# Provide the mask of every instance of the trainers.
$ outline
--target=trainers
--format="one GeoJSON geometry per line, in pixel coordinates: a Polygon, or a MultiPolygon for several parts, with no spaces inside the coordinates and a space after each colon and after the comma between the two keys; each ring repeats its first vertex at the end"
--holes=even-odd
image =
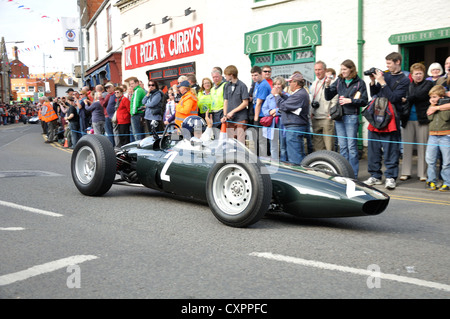
{"type": "MultiPolygon", "coordinates": [[[[432,190],[436,190],[437,188],[434,182],[427,182],[426,185],[426,189],[432,190]]],[[[447,187],[448,189],[448,186],[447,187]]]]}
{"type": "Polygon", "coordinates": [[[396,182],[394,178],[386,178],[385,184],[385,188],[388,189],[395,189],[396,185],[396,182]]]}
{"type": "Polygon", "coordinates": [[[381,180],[374,177],[369,177],[368,179],[364,181],[364,184],[371,186],[374,185],[381,185],[382,183],[382,181],[381,180]]]}
{"type": "Polygon", "coordinates": [[[442,185],[439,189],[439,191],[445,192],[450,190],[450,187],[449,186],[444,184],[445,185],[442,185]]]}

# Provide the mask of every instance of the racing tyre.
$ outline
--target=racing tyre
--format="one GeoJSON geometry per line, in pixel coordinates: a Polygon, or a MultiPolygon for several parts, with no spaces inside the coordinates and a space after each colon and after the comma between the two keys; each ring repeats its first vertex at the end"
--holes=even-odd
{"type": "Polygon", "coordinates": [[[255,163],[245,162],[235,160],[230,163],[216,163],[209,172],[206,185],[206,195],[209,206],[216,218],[224,224],[233,227],[246,227],[255,223],[261,219],[268,210],[272,195],[272,183],[269,173],[262,173],[264,166],[259,160],[255,163]]]}
{"type": "Polygon", "coordinates": [[[116,173],[116,156],[112,145],[107,137],[100,135],[85,135],[77,143],[73,152],[71,160],[71,168],[72,178],[77,188],[82,194],[90,196],[100,196],[106,193],[111,187],[114,181],[116,173]]]}
{"type": "Polygon", "coordinates": [[[312,153],[306,156],[301,163],[302,166],[310,167],[345,177],[355,178],[353,169],[348,161],[340,154],[336,152],[325,150],[321,150],[312,153]]]}

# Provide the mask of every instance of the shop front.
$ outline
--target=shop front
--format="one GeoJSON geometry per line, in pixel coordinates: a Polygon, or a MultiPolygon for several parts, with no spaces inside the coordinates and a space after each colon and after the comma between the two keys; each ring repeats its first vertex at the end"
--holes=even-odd
{"type": "Polygon", "coordinates": [[[86,70],[83,82],[85,86],[94,87],[99,84],[103,85],[108,82],[111,82],[115,84],[119,84],[122,83],[122,72],[121,63],[122,53],[115,52],[110,54],[102,60],[86,70]]]}
{"type": "Polygon", "coordinates": [[[306,80],[308,87],[314,80],[314,72],[315,54],[316,46],[321,45],[321,21],[309,21],[303,22],[283,23],[252,31],[245,34],[245,54],[249,55],[251,61],[251,65],[256,65],[260,66],[269,65],[272,69],[272,78],[279,76],[287,79],[296,71],[300,71],[306,80]]]}
{"type": "Polygon", "coordinates": [[[450,27],[446,27],[444,28],[418,31],[398,34],[394,34],[389,37],[389,43],[395,45],[399,45],[401,53],[404,59],[403,62],[403,69],[408,70],[411,65],[415,63],[423,63],[426,67],[437,61],[442,66],[444,66],[446,58],[450,55],[450,27]]]}
{"type": "Polygon", "coordinates": [[[135,44],[125,47],[124,52],[124,65],[125,73],[129,76],[133,76],[133,72],[142,73],[144,69],[148,79],[158,81],[162,90],[167,92],[167,88],[176,83],[179,76],[191,73],[196,73],[196,62],[188,60],[204,53],[203,30],[203,24],[199,24],[191,27],[166,34],[135,44]],[[179,63],[182,59],[190,61],[183,63],[179,63]]]}

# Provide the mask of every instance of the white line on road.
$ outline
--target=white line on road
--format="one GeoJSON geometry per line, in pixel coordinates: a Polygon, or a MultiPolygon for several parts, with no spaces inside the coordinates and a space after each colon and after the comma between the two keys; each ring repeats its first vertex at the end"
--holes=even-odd
{"type": "Polygon", "coordinates": [[[20,281],[36,276],[47,273],[70,266],[75,265],[87,261],[96,259],[99,257],[92,255],[78,255],[65,258],[61,259],[29,268],[25,270],[10,274],[6,275],[0,276],[0,286],[4,286],[15,282],[20,281]]]}
{"type": "Polygon", "coordinates": [[[21,227],[9,227],[3,228],[5,227],[0,227],[0,231],[16,231],[25,230],[25,228],[21,227]]]}
{"type": "Polygon", "coordinates": [[[2,201],[0,199],[0,205],[1,205],[17,209],[22,210],[29,211],[29,212],[41,214],[54,217],[61,217],[64,215],[56,213],[44,210],[34,208],[26,206],[15,204],[10,202],[2,201]]]}
{"type": "Polygon", "coordinates": [[[370,277],[375,277],[382,279],[390,280],[405,283],[436,289],[442,290],[450,292],[450,285],[442,284],[418,279],[390,274],[385,274],[380,272],[376,273],[370,270],[354,268],[350,267],[310,260],[270,253],[271,252],[254,252],[249,255],[252,256],[274,260],[292,263],[305,266],[318,268],[328,270],[339,271],[370,277]]]}

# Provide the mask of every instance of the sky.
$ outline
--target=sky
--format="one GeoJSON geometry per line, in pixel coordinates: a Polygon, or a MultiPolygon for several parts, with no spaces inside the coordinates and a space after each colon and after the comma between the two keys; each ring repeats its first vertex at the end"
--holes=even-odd
{"type": "Polygon", "coordinates": [[[8,52],[8,57],[10,60],[14,59],[12,47],[17,46],[19,50],[19,60],[29,67],[30,74],[40,74],[44,73],[44,57],[45,59],[45,72],[53,72],[62,71],[66,73],[72,73],[73,66],[77,61],[77,52],[65,52],[63,46],[63,39],[64,35],[61,23],[61,17],[79,17],[77,0],[0,0],[0,38],[4,37],[5,42],[25,41],[22,43],[6,43],[6,48],[8,52]]]}

